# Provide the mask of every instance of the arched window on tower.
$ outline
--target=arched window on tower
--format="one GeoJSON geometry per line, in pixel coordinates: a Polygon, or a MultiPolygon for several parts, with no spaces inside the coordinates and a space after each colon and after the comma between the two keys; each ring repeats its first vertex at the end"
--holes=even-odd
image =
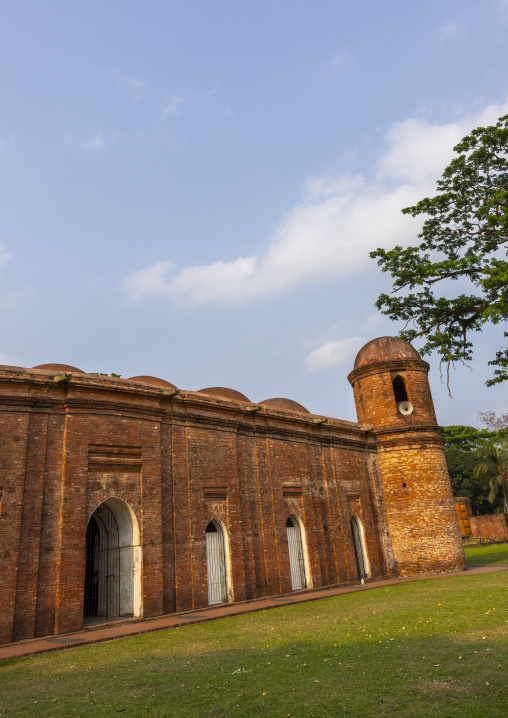
{"type": "Polygon", "coordinates": [[[394,395],[397,406],[402,402],[408,402],[408,397],[404,380],[399,374],[393,380],[393,387],[394,395]]]}

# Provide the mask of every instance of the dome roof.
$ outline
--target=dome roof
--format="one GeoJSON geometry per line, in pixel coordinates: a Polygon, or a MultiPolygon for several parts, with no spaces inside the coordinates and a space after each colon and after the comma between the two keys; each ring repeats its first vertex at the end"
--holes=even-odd
{"type": "Polygon", "coordinates": [[[229,388],[219,387],[209,387],[211,388],[202,389],[197,392],[198,393],[206,394],[234,401],[246,402],[249,403],[250,401],[245,395],[235,390],[229,388]]]}
{"type": "Polygon", "coordinates": [[[309,414],[310,412],[304,407],[300,404],[292,400],[284,398],[271,398],[258,403],[262,405],[270,408],[279,409],[284,411],[288,411],[309,414]]]}
{"type": "Polygon", "coordinates": [[[169,382],[163,379],[151,376],[145,375],[140,375],[138,376],[130,377],[129,380],[138,382],[150,385],[157,386],[164,388],[176,388],[176,386],[169,382]]]}
{"type": "Polygon", "coordinates": [[[81,374],[86,373],[81,370],[73,366],[54,363],[47,363],[49,364],[38,365],[32,368],[34,369],[38,369],[50,371],[63,372],[72,372],[81,374]]]}
{"type": "Polygon", "coordinates": [[[355,369],[359,367],[385,361],[406,359],[417,360],[421,359],[418,353],[408,342],[396,337],[385,336],[373,340],[367,343],[358,353],[354,365],[355,369]]]}

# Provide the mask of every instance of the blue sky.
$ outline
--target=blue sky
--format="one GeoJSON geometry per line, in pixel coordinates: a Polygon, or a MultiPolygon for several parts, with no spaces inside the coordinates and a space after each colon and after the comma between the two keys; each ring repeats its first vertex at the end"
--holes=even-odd
{"type": "MultiPolygon", "coordinates": [[[[432,192],[456,142],[474,126],[492,123],[508,110],[508,1],[498,0],[357,1],[299,0],[109,1],[78,3],[4,0],[0,5],[0,362],[27,367],[49,362],[69,363],[84,370],[162,376],[185,390],[229,385],[256,401],[279,396],[295,399],[313,412],[355,420],[352,393],[346,378],[360,346],[377,335],[394,334],[402,327],[379,315],[373,303],[391,285],[367,254],[372,248],[414,244],[420,224],[399,210],[432,192]]],[[[452,400],[440,382],[437,358],[430,357],[432,389],[440,423],[474,423],[477,409],[508,410],[505,386],[486,389],[487,361],[502,342],[502,331],[490,329],[478,336],[476,357],[470,368],[458,367],[451,377],[452,400]]]]}

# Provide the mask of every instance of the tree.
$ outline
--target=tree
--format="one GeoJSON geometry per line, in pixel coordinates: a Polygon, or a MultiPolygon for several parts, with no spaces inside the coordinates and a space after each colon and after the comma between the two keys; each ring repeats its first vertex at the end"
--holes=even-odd
{"type": "Polygon", "coordinates": [[[478,429],[474,427],[461,425],[452,425],[443,427],[443,437],[445,441],[445,445],[446,449],[458,449],[465,452],[473,452],[482,446],[484,440],[497,438],[497,434],[491,431],[484,429],[478,429]]]}
{"type": "Polygon", "coordinates": [[[477,411],[477,419],[486,426],[487,430],[498,432],[508,429],[508,413],[500,413],[499,417],[497,416],[497,412],[489,410],[485,412],[481,411],[477,411]]]}
{"type": "Polygon", "coordinates": [[[475,469],[479,461],[477,450],[484,445],[485,441],[495,441],[501,437],[495,432],[469,426],[455,425],[443,427],[443,435],[445,442],[445,457],[454,496],[466,497],[470,499],[473,514],[478,515],[502,511],[503,506],[498,497],[491,503],[488,498],[489,486],[486,491],[482,483],[475,474],[475,469]]]}
{"type": "Polygon", "coordinates": [[[490,489],[489,502],[493,503],[500,491],[502,492],[504,507],[504,512],[508,514],[508,491],[507,487],[508,479],[508,442],[505,440],[498,442],[484,442],[483,446],[477,450],[477,454],[478,462],[474,470],[475,476],[481,481],[484,486],[488,485],[490,489]]]}
{"type": "MultiPolygon", "coordinates": [[[[410,342],[419,337],[426,337],[421,351],[423,355],[436,351],[449,370],[455,361],[470,361],[474,353],[470,333],[481,331],[485,324],[501,324],[508,319],[508,264],[506,260],[508,243],[508,115],[500,117],[496,125],[473,130],[453,150],[459,155],[452,160],[437,183],[438,194],[402,211],[413,216],[428,215],[419,237],[422,241],[419,246],[404,249],[400,246],[387,250],[379,248],[370,255],[376,259],[383,272],[389,272],[394,280],[392,295],[381,294],[375,305],[393,320],[403,320],[405,325],[399,336],[410,342]],[[450,293],[449,281],[459,281],[459,292],[450,293]],[[467,293],[460,293],[466,283],[468,287],[467,293]],[[438,286],[446,296],[438,295],[438,286]]],[[[492,377],[485,383],[489,386],[508,379],[508,345],[502,347],[488,363],[495,367],[492,377]]],[[[503,336],[508,341],[508,331],[503,336]]]]}

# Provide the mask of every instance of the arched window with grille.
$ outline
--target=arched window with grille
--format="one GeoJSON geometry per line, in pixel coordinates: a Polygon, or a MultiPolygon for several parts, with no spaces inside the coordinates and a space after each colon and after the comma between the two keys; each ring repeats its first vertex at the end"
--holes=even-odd
{"type": "Polygon", "coordinates": [[[228,577],[226,548],[225,531],[222,525],[219,521],[215,519],[209,522],[205,530],[206,542],[207,575],[208,593],[208,603],[211,604],[223,603],[228,601],[228,577]]]}
{"type": "Polygon", "coordinates": [[[362,523],[358,516],[355,513],[351,518],[351,526],[356,563],[358,578],[363,579],[369,575],[370,571],[369,563],[365,543],[364,532],[362,523]]]}
{"type": "Polygon", "coordinates": [[[304,539],[302,536],[302,530],[299,519],[293,514],[287,518],[286,525],[288,544],[292,590],[296,590],[303,589],[308,587],[308,579],[306,567],[304,539]]]}

